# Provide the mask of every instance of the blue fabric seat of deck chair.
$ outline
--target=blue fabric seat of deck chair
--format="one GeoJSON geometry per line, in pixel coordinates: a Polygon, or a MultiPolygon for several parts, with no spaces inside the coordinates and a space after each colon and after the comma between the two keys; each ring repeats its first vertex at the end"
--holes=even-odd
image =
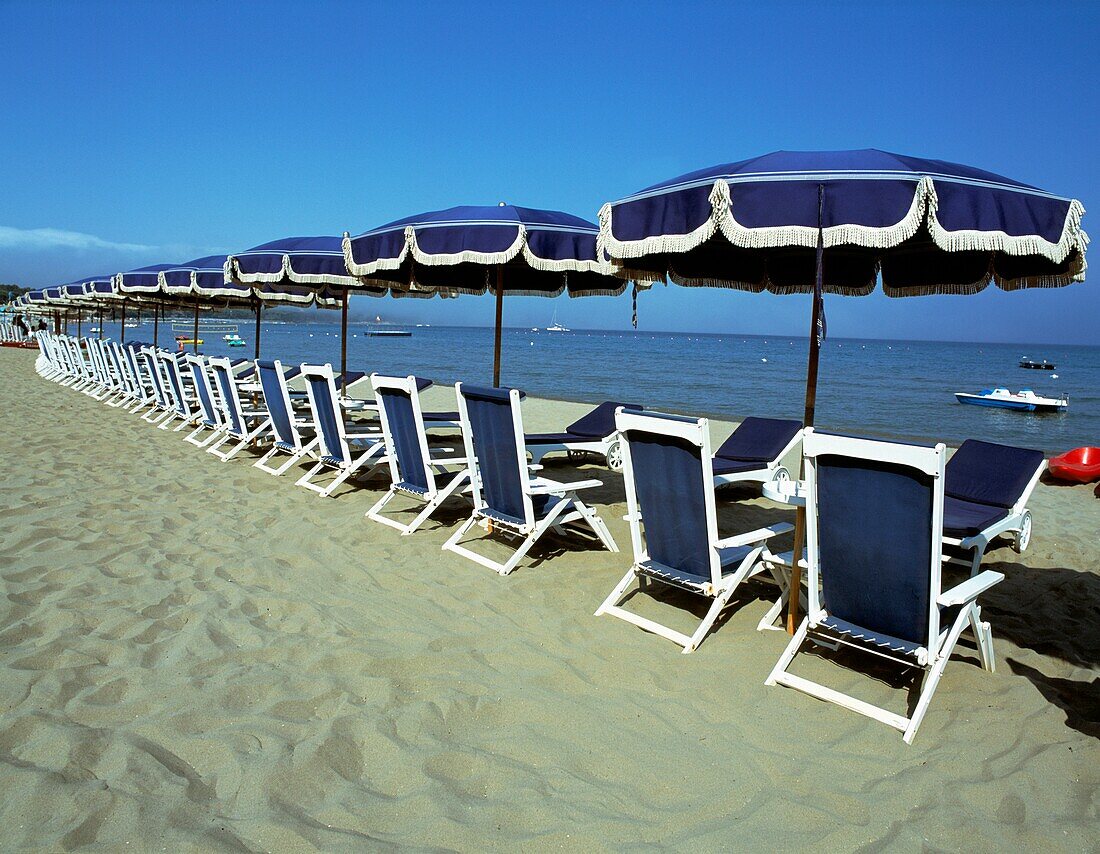
{"type": "MultiPolygon", "coordinates": [[[[423,457],[417,429],[411,395],[401,390],[385,387],[378,390],[378,395],[384,409],[394,448],[397,471],[401,480],[393,485],[397,488],[421,495],[427,494],[428,487],[423,457]]],[[[418,391],[430,386],[432,382],[416,378],[415,382],[418,391]]]]}
{"type": "Polygon", "coordinates": [[[276,446],[285,451],[294,452],[294,432],[290,414],[286,409],[281,383],[273,361],[261,360],[257,362],[260,384],[276,436],[276,446]]]}
{"type": "Polygon", "coordinates": [[[945,497],[944,534],[962,538],[974,535],[1007,516],[1010,509],[1019,499],[1045,457],[1040,451],[969,439],[964,442],[947,463],[945,473],[945,497]]]}
{"type": "Polygon", "coordinates": [[[631,464],[637,498],[645,530],[645,541],[650,560],[642,566],[657,576],[698,585],[711,581],[710,553],[711,549],[706,519],[705,494],[703,490],[701,448],[685,440],[640,430],[627,431],[631,464]]]}
{"type": "MultiPolygon", "coordinates": [[[[520,479],[520,465],[508,389],[494,389],[463,386],[462,391],[469,419],[473,446],[481,479],[483,498],[486,504],[485,514],[497,519],[515,524],[524,524],[523,486],[520,479]]],[[[542,517],[552,504],[550,495],[531,496],[535,517],[542,517]]]]}
{"type": "Polygon", "coordinates": [[[840,636],[863,641],[866,645],[910,655],[928,642],[930,585],[933,478],[909,467],[823,454],[817,458],[817,516],[823,605],[829,616],[820,624],[840,636]]]}
{"type": "Polygon", "coordinates": [[[230,432],[237,437],[243,437],[245,432],[238,408],[233,405],[233,382],[232,373],[220,366],[214,365],[213,369],[229,421],[230,432]]]}
{"type": "Polygon", "coordinates": [[[572,441],[585,441],[602,440],[615,432],[615,412],[620,407],[629,411],[640,411],[644,408],[636,404],[624,404],[613,401],[605,401],[577,420],[566,427],[564,432],[530,434],[524,437],[532,444],[554,444],[572,441]]]}
{"type": "Polygon", "coordinates": [[[308,375],[307,379],[314,396],[318,426],[323,436],[328,455],[320,459],[331,465],[339,465],[347,462],[343,457],[340,428],[337,422],[338,415],[335,402],[331,396],[328,378],[317,375],[308,375]]]}
{"type": "MultiPolygon", "coordinates": [[[[795,420],[749,417],[744,420],[715,452],[714,458],[739,463],[770,463],[778,456],[802,427],[801,422],[795,420]]],[[[714,474],[750,470],[746,468],[734,469],[730,471],[719,471],[716,464],[714,474]]]]}
{"type": "Polygon", "coordinates": [[[189,362],[192,373],[194,385],[199,399],[203,414],[203,424],[208,427],[215,428],[218,426],[214,416],[214,407],[213,402],[210,396],[207,383],[203,382],[200,374],[202,370],[202,366],[194,362],[189,362]]]}

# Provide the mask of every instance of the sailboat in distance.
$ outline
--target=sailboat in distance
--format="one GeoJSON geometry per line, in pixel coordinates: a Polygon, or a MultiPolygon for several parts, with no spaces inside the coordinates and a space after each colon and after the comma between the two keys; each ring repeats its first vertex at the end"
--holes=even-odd
{"type": "Polygon", "coordinates": [[[551,326],[546,327],[545,331],[550,332],[570,332],[570,329],[560,324],[557,319],[556,312],[555,310],[553,317],[551,326]]]}

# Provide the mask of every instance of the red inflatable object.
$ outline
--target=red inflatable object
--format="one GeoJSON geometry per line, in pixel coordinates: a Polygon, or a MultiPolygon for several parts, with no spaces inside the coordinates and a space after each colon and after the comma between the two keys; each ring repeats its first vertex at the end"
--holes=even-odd
{"type": "Polygon", "coordinates": [[[1100,447],[1081,447],[1067,452],[1050,460],[1049,465],[1050,475],[1058,479],[1080,483],[1088,483],[1100,478],[1100,447]]]}

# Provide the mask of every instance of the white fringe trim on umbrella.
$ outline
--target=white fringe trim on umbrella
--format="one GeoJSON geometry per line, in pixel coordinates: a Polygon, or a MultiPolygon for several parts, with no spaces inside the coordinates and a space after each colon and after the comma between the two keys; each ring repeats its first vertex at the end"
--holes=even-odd
{"type": "Polygon", "coordinates": [[[224,267],[224,279],[227,284],[242,284],[273,283],[281,281],[285,275],[281,263],[279,271],[272,273],[257,272],[245,274],[240,269],[238,258],[228,255],[224,267]]]}
{"type": "Polygon", "coordinates": [[[353,255],[352,240],[349,233],[345,232],[341,244],[347,270],[354,276],[367,277],[376,272],[381,271],[399,269],[409,253],[408,230],[406,229],[405,237],[401,250],[395,258],[379,258],[374,261],[362,264],[355,262],[353,255]]]}
{"type": "Polygon", "coordinates": [[[292,257],[287,253],[283,258],[283,269],[287,278],[293,282],[301,284],[326,284],[341,287],[353,287],[360,281],[357,277],[349,275],[329,274],[305,274],[297,273],[293,268],[292,257]]]}
{"type": "MultiPolygon", "coordinates": [[[[1013,236],[1000,231],[945,231],[937,217],[939,201],[931,176],[922,176],[917,180],[910,209],[901,220],[891,226],[873,227],[856,224],[840,224],[823,229],[823,241],[826,248],[849,245],[873,249],[890,249],[914,236],[926,220],[935,244],[947,252],[970,251],[996,251],[1015,256],[1037,255],[1059,264],[1075,250],[1084,256],[1089,239],[1080,226],[1085,207],[1078,201],[1071,199],[1061,235],[1056,243],[1036,235],[1013,236]]],[[[717,178],[710,193],[711,214],[705,222],[685,235],[652,235],[635,240],[619,240],[613,234],[613,204],[607,203],[600,209],[598,249],[611,257],[620,269],[627,267],[622,261],[654,254],[687,253],[720,231],[732,245],[748,249],[762,249],[795,246],[815,248],[817,244],[817,228],[809,226],[746,227],[736,220],[728,182],[717,178]]]]}

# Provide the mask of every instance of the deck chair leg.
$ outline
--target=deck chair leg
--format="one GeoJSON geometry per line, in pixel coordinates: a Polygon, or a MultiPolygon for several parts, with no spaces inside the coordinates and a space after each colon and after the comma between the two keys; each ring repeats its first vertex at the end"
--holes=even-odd
{"type": "Polygon", "coordinates": [[[610,608],[617,606],[619,602],[630,586],[636,575],[635,570],[631,568],[606,598],[593,615],[598,616],[608,612],[610,608]]]}
{"type": "Polygon", "coordinates": [[[402,535],[408,535],[413,533],[450,497],[468,481],[468,473],[464,471],[458,474],[441,490],[437,494],[405,528],[402,535]]]}
{"type": "Polygon", "coordinates": [[[465,551],[456,545],[478,521],[477,515],[472,515],[445,542],[442,547],[442,550],[455,552],[461,554],[465,551]]]}
{"type": "Polygon", "coordinates": [[[378,501],[367,510],[365,517],[375,521],[400,530],[404,534],[409,533],[406,526],[394,520],[381,515],[382,510],[396,495],[396,491],[391,487],[378,501]]]}
{"type": "Polygon", "coordinates": [[[618,553],[619,549],[609,530],[600,516],[591,508],[579,501],[574,501],[575,508],[584,518],[605,547],[612,553],[618,553]]]}
{"type": "Polygon", "coordinates": [[[302,486],[316,492],[320,492],[320,488],[311,483],[312,479],[326,467],[324,463],[319,461],[298,479],[294,485],[302,486]]]}
{"type": "Polygon", "coordinates": [[[969,605],[959,613],[932,666],[928,671],[921,689],[920,697],[904,731],[903,739],[907,744],[911,744],[919,726],[923,720],[947,663],[964,628],[972,618],[969,605]]]}
{"type": "Polygon", "coordinates": [[[765,681],[765,685],[770,686],[777,685],[796,655],[807,635],[809,626],[809,618],[803,618],[802,622],[788,644],[780,658],[765,681]]]}
{"type": "Polygon", "coordinates": [[[995,658],[990,623],[981,621],[980,608],[976,603],[972,603],[969,608],[969,616],[970,626],[974,634],[982,667],[989,672],[995,672],[995,658]]]}
{"type": "Polygon", "coordinates": [[[750,574],[761,554],[763,547],[757,547],[743,558],[736,572],[725,580],[726,588],[714,600],[706,615],[695,632],[691,635],[689,644],[684,647],[683,654],[688,654],[696,650],[705,638],[734,593],[740,585],[750,574]]]}

